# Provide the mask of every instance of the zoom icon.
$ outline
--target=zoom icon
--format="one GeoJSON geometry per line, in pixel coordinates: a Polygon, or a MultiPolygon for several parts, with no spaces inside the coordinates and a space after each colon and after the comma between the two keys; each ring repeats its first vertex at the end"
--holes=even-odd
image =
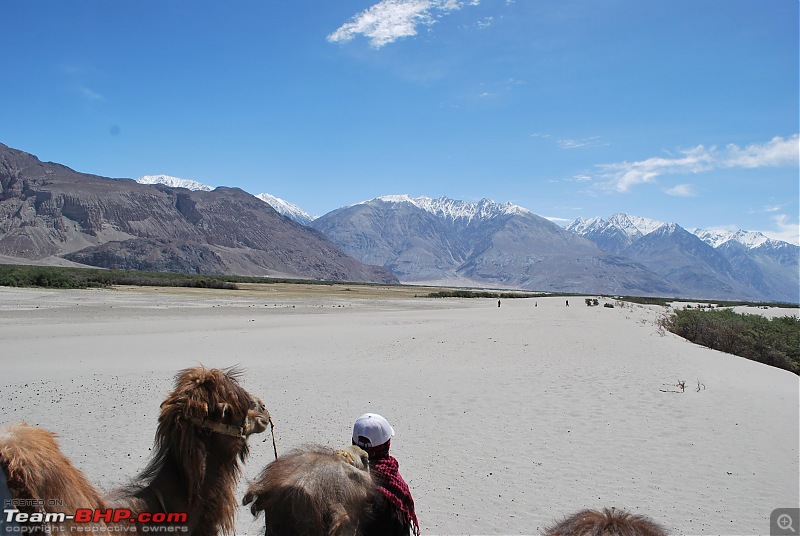
{"type": "Polygon", "coordinates": [[[800,527],[797,526],[800,524],[800,508],[781,508],[773,511],[770,518],[770,536],[800,536],[800,527]]]}

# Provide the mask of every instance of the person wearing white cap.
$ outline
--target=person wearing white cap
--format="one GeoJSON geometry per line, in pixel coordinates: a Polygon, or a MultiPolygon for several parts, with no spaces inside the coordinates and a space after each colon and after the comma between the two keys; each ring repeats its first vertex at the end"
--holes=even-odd
{"type": "Polygon", "coordinates": [[[379,500],[375,507],[375,515],[373,521],[364,530],[364,535],[396,536],[406,536],[410,533],[419,536],[420,532],[413,501],[408,485],[399,473],[399,465],[396,459],[389,454],[391,439],[395,434],[394,429],[383,416],[373,413],[365,413],[356,420],[353,428],[352,443],[364,449],[369,454],[369,465],[379,493],[379,500]]]}

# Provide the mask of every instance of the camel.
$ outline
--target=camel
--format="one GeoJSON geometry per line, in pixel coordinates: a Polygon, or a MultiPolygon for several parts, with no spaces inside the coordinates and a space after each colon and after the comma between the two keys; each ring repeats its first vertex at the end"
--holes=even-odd
{"type": "Polygon", "coordinates": [[[658,524],[645,516],[639,515],[633,515],[623,510],[605,508],[602,512],[595,510],[584,510],[571,515],[560,522],[545,529],[544,536],[667,536],[666,530],[658,524]]]}
{"type": "Polygon", "coordinates": [[[248,490],[243,500],[244,505],[252,503],[251,512],[256,516],[265,513],[265,536],[362,536],[362,528],[369,518],[371,506],[377,497],[377,491],[369,472],[367,453],[355,445],[335,451],[327,447],[315,446],[297,449],[286,454],[266,466],[248,490]]]}
{"type": "Polygon", "coordinates": [[[247,436],[265,431],[272,420],[263,403],[239,385],[240,372],[235,369],[209,369],[200,366],[180,371],[175,378],[175,387],[162,404],[151,459],[142,472],[128,486],[104,497],[60,450],[54,433],[25,423],[15,424],[0,432],[0,468],[4,472],[16,508],[30,515],[29,521],[41,521],[40,531],[59,532],[88,531],[113,529],[112,525],[129,532],[165,529],[164,523],[150,525],[151,521],[174,521],[172,528],[183,534],[202,535],[233,534],[236,506],[235,487],[244,461],[248,455],[247,436]],[[118,517],[128,511],[130,519],[100,516],[89,523],[60,519],[51,513],[74,515],[78,509],[111,511],[118,517]]]}

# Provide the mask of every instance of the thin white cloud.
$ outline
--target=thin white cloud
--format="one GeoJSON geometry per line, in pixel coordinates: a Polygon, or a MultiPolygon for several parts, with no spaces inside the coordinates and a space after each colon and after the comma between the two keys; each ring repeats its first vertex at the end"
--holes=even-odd
{"type": "Polygon", "coordinates": [[[744,148],[740,148],[734,144],[728,145],[724,153],[723,167],[738,167],[749,168],[768,167],[797,164],[800,157],[800,138],[797,134],[787,139],[776,137],[764,144],[752,144],[744,148]]]}
{"type": "Polygon", "coordinates": [[[608,146],[608,143],[601,141],[599,135],[587,138],[579,139],[561,139],[557,141],[558,146],[563,149],[574,149],[588,147],[595,147],[608,146]]]}
{"type": "Polygon", "coordinates": [[[478,5],[480,0],[472,0],[468,2],[461,0],[383,0],[357,15],[349,22],[344,24],[328,36],[327,40],[332,43],[352,41],[357,35],[362,35],[368,38],[372,47],[379,48],[402,38],[416,35],[418,26],[430,26],[436,23],[436,19],[460,9],[465,5],[478,5]]]}
{"type": "Polygon", "coordinates": [[[779,211],[783,209],[783,205],[767,205],[763,207],[762,206],[762,211],[765,212],[775,212],[779,211]]]}
{"type": "Polygon", "coordinates": [[[603,176],[608,179],[608,184],[618,191],[625,192],[635,185],[654,182],[659,175],[674,173],[696,173],[713,169],[712,160],[707,150],[703,146],[699,146],[683,152],[683,156],[679,158],[671,158],[655,157],[637,162],[625,162],[613,164],[605,164],[597,166],[604,170],[603,176]]]}
{"type": "Polygon", "coordinates": [[[106,98],[101,94],[85,86],[77,86],[76,89],[79,94],[83,96],[86,100],[91,101],[102,101],[106,98]]]}
{"type": "Polygon", "coordinates": [[[674,174],[699,173],[722,168],[750,168],[798,165],[800,150],[800,137],[796,134],[788,139],[776,137],[766,143],[749,145],[745,149],[732,144],[721,150],[713,146],[709,148],[699,145],[691,149],[680,151],[681,157],[655,157],[640,161],[598,165],[602,171],[601,178],[605,179],[604,186],[621,192],[626,192],[636,185],[655,182],[660,175],[674,174]]]}
{"type": "Polygon", "coordinates": [[[557,217],[547,216],[543,216],[545,219],[555,223],[567,223],[573,221],[572,219],[557,217]]]}
{"type": "Polygon", "coordinates": [[[784,214],[774,215],[772,219],[776,228],[771,230],[760,231],[761,233],[770,238],[787,242],[797,245],[800,245],[800,224],[796,223],[791,223],[788,216],[784,214]]]}
{"type": "Polygon", "coordinates": [[[490,16],[488,17],[483,18],[485,19],[479,21],[476,23],[478,28],[480,29],[484,29],[489,27],[493,25],[494,21],[494,17],[490,16]]]}
{"type": "Polygon", "coordinates": [[[664,190],[668,195],[679,197],[696,197],[697,194],[692,185],[688,184],[679,184],[671,188],[664,190]]]}

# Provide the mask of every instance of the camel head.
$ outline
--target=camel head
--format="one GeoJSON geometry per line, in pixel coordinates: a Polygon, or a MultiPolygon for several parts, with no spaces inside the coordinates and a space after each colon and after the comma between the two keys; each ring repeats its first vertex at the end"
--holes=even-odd
{"type": "Polygon", "coordinates": [[[162,459],[168,452],[180,463],[190,494],[198,493],[208,470],[213,464],[238,472],[238,461],[244,461],[248,454],[247,438],[250,434],[263,432],[271,420],[263,402],[240,386],[238,379],[240,372],[235,369],[210,369],[200,366],[179,371],[175,379],[175,388],[161,405],[161,410],[156,438],[156,448],[162,459]]]}
{"type": "Polygon", "coordinates": [[[248,436],[254,433],[260,433],[265,431],[271,422],[271,417],[265,405],[261,399],[252,395],[244,432],[245,436],[248,436]]]}

